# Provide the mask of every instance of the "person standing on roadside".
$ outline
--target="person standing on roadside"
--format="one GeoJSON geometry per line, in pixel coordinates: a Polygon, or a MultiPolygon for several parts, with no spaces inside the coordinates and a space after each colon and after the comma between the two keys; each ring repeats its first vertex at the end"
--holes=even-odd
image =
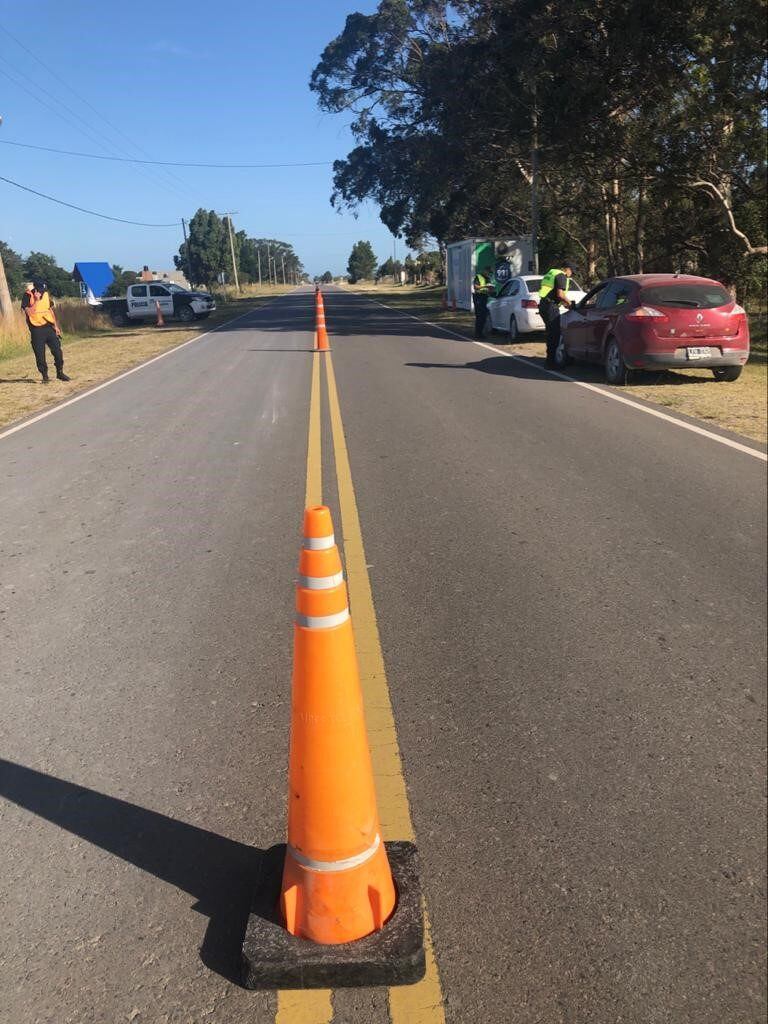
{"type": "Polygon", "coordinates": [[[561,307],[570,308],[570,303],[567,297],[568,288],[573,272],[571,260],[563,260],[560,267],[550,269],[543,277],[539,291],[539,311],[546,328],[546,366],[552,369],[555,365],[555,355],[560,339],[560,325],[561,307]]]}
{"type": "Polygon", "coordinates": [[[475,338],[483,338],[487,314],[487,307],[489,299],[493,296],[495,290],[493,286],[491,272],[478,270],[473,281],[473,300],[475,315],[475,338]]]}
{"type": "Polygon", "coordinates": [[[36,363],[44,384],[49,382],[48,369],[45,348],[49,348],[53,356],[57,379],[68,382],[70,378],[65,374],[61,341],[61,332],[56,316],[54,305],[44,281],[33,281],[31,297],[27,303],[27,295],[21,302],[25,312],[30,331],[32,347],[35,355],[36,363]]]}

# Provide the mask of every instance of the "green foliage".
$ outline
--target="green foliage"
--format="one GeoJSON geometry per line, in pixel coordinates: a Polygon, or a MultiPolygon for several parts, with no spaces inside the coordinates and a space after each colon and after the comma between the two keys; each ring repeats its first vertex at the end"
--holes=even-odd
{"type": "Polygon", "coordinates": [[[200,208],[188,224],[188,240],[180,246],[178,256],[174,257],[175,265],[193,285],[204,285],[210,288],[218,282],[219,274],[232,275],[232,264],[226,220],[221,218],[213,211],[200,208]]]}
{"type": "Polygon", "coordinates": [[[333,282],[333,275],[331,271],[327,270],[320,276],[319,281],[322,283],[329,284],[333,282]]]}
{"type": "Polygon", "coordinates": [[[76,297],[80,295],[79,285],[74,279],[71,273],[59,266],[53,256],[38,252],[31,252],[23,264],[25,279],[31,281],[39,279],[47,282],[49,290],[52,296],[61,297],[76,297]]]}
{"type": "MultiPolygon", "coordinates": [[[[218,283],[220,273],[224,274],[227,281],[233,281],[232,256],[229,237],[228,218],[221,218],[213,211],[199,209],[188,224],[188,241],[180,246],[178,255],[174,256],[175,265],[193,285],[205,284],[209,288],[218,283]]],[[[233,224],[233,242],[239,278],[244,282],[283,282],[283,267],[286,281],[290,281],[294,275],[303,276],[303,266],[289,243],[272,239],[256,239],[248,237],[244,231],[235,231],[233,224]]]]}
{"type": "Polygon", "coordinates": [[[240,256],[240,266],[243,276],[254,282],[259,282],[259,267],[262,283],[283,283],[283,268],[284,266],[286,282],[290,282],[296,274],[300,279],[304,273],[302,263],[290,244],[276,239],[252,238],[244,238],[240,256]]]}
{"type": "Polygon", "coordinates": [[[347,269],[351,283],[373,278],[378,263],[370,242],[361,240],[355,243],[352,248],[348,262],[347,269]]]}
{"type": "Polygon", "coordinates": [[[386,226],[414,246],[425,234],[443,242],[459,237],[508,235],[530,231],[530,185],[534,139],[539,153],[542,263],[568,252],[581,260],[580,272],[588,279],[619,272],[686,270],[706,273],[745,289],[763,275],[766,249],[765,66],[763,0],[682,0],[673,10],[656,0],[573,0],[566,6],[524,0],[473,0],[451,3],[434,0],[382,0],[372,15],[350,14],[342,33],[326,47],[310,81],[324,111],[354,111],[355,148],[334,166],[334,205],[348,208],[373,199],[386,226]]]}
{"type": "Polygon", "coordinates": [[[113,265],[112,269],[114,276],[114,280],[105,293],[105,297],[122,297],[126,295],[127,288],[136,282],[139,276],[135,271],[125,270],[120,265],[113,265]]]}
{"type": "Polygon", "coordinates": [[[25,283],[27,279],[24,273],[24,265],[22,257],[12,249],[4,242],[0,240],[0,258],[3,262],[10,294],[14,298],[20,298],[23,293],[25,283]]]}

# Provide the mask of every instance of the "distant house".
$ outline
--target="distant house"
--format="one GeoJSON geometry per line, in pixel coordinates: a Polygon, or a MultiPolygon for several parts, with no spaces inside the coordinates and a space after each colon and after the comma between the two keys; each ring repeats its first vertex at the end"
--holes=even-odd
{"type": "Polygon", "coordinates": [[[79,262],[74,265],[73,277],[80,284],[81,296],[89,304],[96,306],[114,280],[114,274],[109,264],[105,262],[79,262]]]}
{"type": "Polygon", "coordinates": [[[162,281],[168,283],[174,283],[184,288],[190,288],[189,283],[182,272],[176,269],[168,270],[151,270],[146,264],[139,273],[139,280],[144,281],[162,281]]]}

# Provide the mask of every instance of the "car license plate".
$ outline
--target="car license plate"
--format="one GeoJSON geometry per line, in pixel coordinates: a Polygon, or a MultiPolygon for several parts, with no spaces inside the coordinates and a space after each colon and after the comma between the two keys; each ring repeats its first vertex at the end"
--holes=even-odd
{"type": "Polygon", "coordinates": [[[687,357],[692,360],[695,359],[709,358],[710,354],[710,347],[689,347],[687,350],[687,357]]]}

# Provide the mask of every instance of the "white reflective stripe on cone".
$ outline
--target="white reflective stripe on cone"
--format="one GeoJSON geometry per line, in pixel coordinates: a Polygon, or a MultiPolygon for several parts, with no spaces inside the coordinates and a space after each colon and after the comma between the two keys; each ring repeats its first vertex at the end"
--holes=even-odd
{"type": "Polygon", "coordinates": [[[371,846],[366,850],[352,857],[334,861],[321,861],[306,857],[288,843],[287,850],[296,862],[305,867],[321,872],[338,872],[359,866],[374,856],[382,842],[378,833],[371,846]]]}
{"type": "Polygon", "coordinates": [[[307,616],[300,613],[296,613],[296,624],[305,628],[316,629],[332,628],[341,624],[349,619],[349,611],[347,607],[341,612],[324,616],[307,616]]]}
{"type": "Polygon", "coordinates": [[[338,572],[340,573],[325,577],[315,577],[299,576],[298,581],[298,585],[304,588],[314,590],[321,590],[330,589],[342,583],[344,578],[342,572],[338,572]]]}
{"type": "Polygon", "coordinates": [[[306,550],[322,550],[330,548],[335,545],[335,537],[333,533],[331,535],[323,537],[304,537],[303,546],[306,550]]]}

